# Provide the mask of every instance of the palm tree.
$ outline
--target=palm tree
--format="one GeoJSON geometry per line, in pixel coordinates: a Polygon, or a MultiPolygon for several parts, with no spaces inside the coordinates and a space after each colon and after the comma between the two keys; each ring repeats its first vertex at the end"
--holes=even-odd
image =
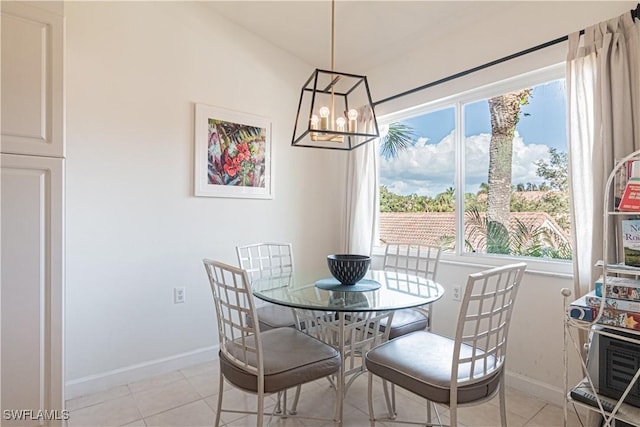
{"type": "Polygon", "coordinates": [[[488,100],[490,112],[492,133],[490,142],[487,207],[487,218],[489,225],[487,229],[487,252],[492,253],[504,253],[504,239],[509,235],[508,231],[510,212],[512,164],[513,140],[516,126],[520,116],[521,106],[527,104],[532,89],[522,90],[494,97],[488,100]],[[495,237],[496,241],[492,241],[495,237]]]}

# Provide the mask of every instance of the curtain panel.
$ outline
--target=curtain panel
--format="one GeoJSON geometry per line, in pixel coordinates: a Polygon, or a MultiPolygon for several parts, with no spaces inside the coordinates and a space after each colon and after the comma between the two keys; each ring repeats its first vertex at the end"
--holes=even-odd
{"type": "MultiPolygon", "coordinates": [[[[375,232],[379,208],[378,191],[377,154],[378,141],[377,139],[348,152],[346,207],[346,211],[344,245],[346,253],[365,255],[371,255],[375,237],[375,232]]],[[[365,127],[368,133],[374,133],[373,112],[368,108],[359,108],[358,127],[365,127]]]]}
{"type": "MultiPolygon", "coordinates": [[[[604,206],[604,185],[617,160],[640,148],[639,74],[638,29],[628,12],[619,17],[597,24],[586,29],[583,37],[576,33],[569,35],[569,49],[566,66],[569,163],[569,177],[571,192],[571,208],[573,233],[574,297],[578,298],[587,292],[601,273],[595,267],[596,261],[603,258],[603,238],[616,243],[615,228],[612,223],[608,228],[611,232],[609,236],[603,236],[604,206]]],[[[609,244],[609,259],[615,259],[617,245],[609,244]]]]}

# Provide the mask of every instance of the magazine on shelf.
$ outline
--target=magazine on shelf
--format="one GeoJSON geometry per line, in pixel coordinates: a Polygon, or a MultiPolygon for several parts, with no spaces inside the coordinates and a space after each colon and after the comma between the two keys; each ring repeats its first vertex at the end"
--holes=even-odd
{"type": "Polygon", "coordinates": [[[627,219],[621,221],[621,237],[624,254],[624,264],[628,266],[640,267],[640,220],[636,219],[627,219]]]}
{"type": "MultiPolygon", "coordinates": [[[[630,266],[623,263],[607,263],[607,269],[611,270],[615,270],[617,273],[633,275],[640,275],[640,267],[630,266]]],[[[604,264],[603,260],[598,260],[595,265],[596,267],[603,268],[604,264]]]]}
{"type": "Polygon", "coordinates": [[[595,283],[595,295],[598,297],[603,297],[635,301],[640,301],[640,280],[630,278],[622,277],[606,276],[606,296],[602,289],[603,285],[603,277],[599,278],[595,283]]]}
{"type": "MultiPolygon", "coordinates": [[[[602,315],[598,321],[599,324],[625,328],[635,330],[640,330],[640,313],[621,310],[605,306],[602,315]]],[[[571,318],[588,322],[594,321],[597,317],[600,307],[592,306],[587,302],[588,294],[569,304],[568,313],[571,318]]]]}

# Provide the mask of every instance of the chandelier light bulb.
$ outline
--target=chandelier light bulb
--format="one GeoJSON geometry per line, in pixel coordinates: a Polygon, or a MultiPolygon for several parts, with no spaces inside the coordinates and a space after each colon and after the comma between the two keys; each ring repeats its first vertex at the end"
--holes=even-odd
{"type": "Polygon", "coordinates": [[[340,132],[344,132],[345,128],[345,124],[346,122],[345,118],[341,117],[338,117],[336,120],[336,124],[337,128],[336,130],[340,132]]]}
{"type": "Polygon", "coordinates": [[[310,128],[313,129],[318,129],[319,119],[319,117],[315,114],[311,116],[310,121],[310,128]]]}
{"type": "Polygon", "coordinates": [[[325,106],[325,107],[320,108],[319,112],[320,116],[320,129],[323,130],[328,130],[328,127],[329,123],[328,119],[330,112],[329,108],[325,106]]]}
{"type": "Polygon", "coordinates": [[[358,114],[357,110],[353,109],[351,109],[347,112],[348,122],[348,132],[356,133],[357,131],[357,121],[358,114]]]}

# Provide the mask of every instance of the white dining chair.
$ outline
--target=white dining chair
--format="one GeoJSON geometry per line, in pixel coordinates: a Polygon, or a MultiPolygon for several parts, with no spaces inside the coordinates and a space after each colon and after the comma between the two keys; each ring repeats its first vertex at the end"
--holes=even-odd
{"type": "MultiPolygon", "coordinates": [[[[265,414],[265,396],[269,394],[280,393],[288,389],[335,374],[339,371],[342,362],[339,352],[333,347],[294,328],[284,327],[261,331],[258,322],[248,322],[246,314],[256,318],[256,308],[248,275],[245,270],[206,258],[203,262],[208,276],[213,297],[218,328],[220,372],[215,426],[219,426],[223,412],[257,415],[257,426],[262,426],[264,415],[277,415],[277,407],[272,414],[265,414]],[[256,412],[223,407],[223,398],[226,393],[223,389],[224,380],[243,391],[257,395],[256,412]]],[[[336,399],[336,410],[333,418],[322,420],[326,422],[339,421],[338,404],[336,399]]],[[[282,415],[289,416],[283,411],[282,415]]]]}
{"type": "MultiPolygon", "coordinates": [[[[504,368],[507,354],[507,339],[515,301],[526,267],[526,263],[517,263],[483,271],[469,275],[462,299],[455,336],[451,338],[427,331],[417,331],[388,341],[366,353],[365,363],[369,372],[368,385],[368,401],[370,421],[373,427],[376,420],[373,404],[373,377],[377,376],[427,400],[427,424],[431,426],[431,408],[433,407],[438,419],[438,425],[442,425],[435,403],[449,406],[450,426],[458,426],[458,407],[483,403],[499,394],[501,423],[502,427],[507,427],[505,399],[504,368]]],[[[396,414],[392,414],[393,423],[417,424],[415,420],[398,420],[396,414]]],[[[418,422],[424,425],[424,420],[418,422]]]]}
{"type": "MultiPolygon", "coordinates": [[[[436,246],[413,243],[390,243],[386,244],[383,266],[383,270],[412,275],[435,281],[438,269],[442,249],[436,246]]],[[[433,317],[433,303],[424,306],[396,311],[390,325],[383,323],[383,327],[389,328],[388,337],[392,339],[420,330],[430,330],[433,317]]],[[[392,382],[390,396],[385,383],[384,392],[392,413],[396,413],[396,402],[395,387],[392,382]]]]}
{"type": "MultiPolygon", "coordinates": [[[[293,252],[291,243],[270,243],[257,243],[241,246],[236,246],[236,250],[239,266],[246,271],[250,280],[279,275],[293,272],[294,268],[293,252]]],[[[296,319],[293,309],[263,301],[256,309],[257,317],[261,331],[284,327],[296,327],[296,319]]],[[[278,393],[277,400],[277,412],[287,412],[287,393],[285,389],[282,393],[278,393]]],[[[249,314],[248,321],[253,322],[253,318],[249,314]]],[[[300,388],[298,386],[296,396],[299,394],[300,388]]]]}

